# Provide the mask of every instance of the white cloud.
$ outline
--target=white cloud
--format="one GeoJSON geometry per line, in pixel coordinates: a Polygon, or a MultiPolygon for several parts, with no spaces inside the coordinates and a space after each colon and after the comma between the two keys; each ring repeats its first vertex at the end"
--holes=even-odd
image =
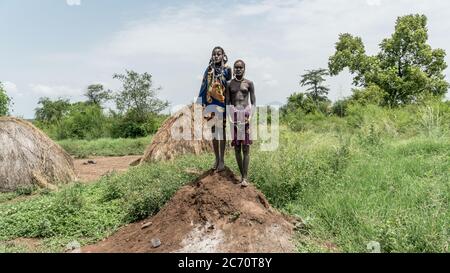
{"type": "Polygon", "coordinates": [[[370,6],[380,6],[381,4],[381,0],[366,0],[367,4],[370,6]]]}
{"type": "Polygon", "coordinates": [[[264,1],[260,3],[246,4],[241,4],[237,5],[235,15],[249,16],[254,15],[259,15],[264,14],[268,12],[273,8],[275,3],[277,2],[271,1],[264,1]]]}
{"type": "Polygon", "coordinates": [[[16,84],[12,82],[6,81],[2,83],[6,91],[11,94],[18,94],[18,89],[16,84]]]}
{"type": "Polygon", "coordinates": [[[274,79],[272,74],[268,73],[264,73],[262,76],[262,77],[264,84],[265,84],[272,87],[275,86],[277,86],[279,83],[277,79],[274,79]]]}
{"type": "Polygon", "coordinates": [[[57,85],[35,84],[29,84],[29,87],[31,90],[35,95],[44,96],[55,98],[55,97],[74,96],[78,96],[82,94],[82,89],[78,88],[76,88],[64,85],[57,85]]]}
{"type": "Polygon", "coordinates": [[[110,54],[117,57],[147,56],[153,54],[161,54],[179,57],[188,56],[201,52],[208,48],[204,43],[213,40],[219,41],[228,39],[225,35],[224,28],[226,21],[219,16],[211,19],[206,23],[205,20],[210,15],[204,14],[203,10],[198,7],[189,6],[184,9],[167,9],[161,12],[161,16],[155,19],[148,19],[132,22],[123,29],[117,32],[107,45],[98,50],[102,52],[106,50],[106,54],[110,54]]]}
{"type": "MultiPolygon", "coordinates": [[[[161,96],[175,103],[187,102],[198,91],[200,84],[198,76],[203,70],[207,63],[211,49],[216,45],[222,45],[229,56],[231,66],[235,59],[242,58],[247,64],[247,76],[255,82],[260,102],[283,101],[292,92],[302,90],[298,84],[300,75],[305,69],[326,68],[329,56],[333,53],[335,43],[340,33],[349,32],[362,37],[369,54],[377,53],[379,42],[393,32],[396,18],[407,13],[426,13],[429,17],[430,28],[450,24],[439,17],[433,18],[441,11],[450,8],[448,1],[435,1],[435,5],[426,5],[420,1],[408,0],[390,1],[382,4],[382,0],[349,0],[344,2],[340,0],[314,0],[292,1],[267,0],[260,2],[238,4],[232,9],[235,13],[214,13],[218,8],[213,5],[206,7],[190,5],[162,10],[159,16],[131,22],[113,36],[107,44],[99,47],[96,54],[98,59],[113,62],[119,67],[130,64],[138,69],[150,71],[164,88],[161,96]],[[372,6],[381,6],[375,10],[372,6]]],[[[346,72],[338,77],[331,78],[328,83],[331,87],[330,98],[335,99],[351,94],[351,78],[346,72]]],[[[433,34],[442,38],[443,34],[433,34]]]]}
{"type": "MultiPolygon", "coordinates": [[[[369,54],[378,53],[378,45],[383,38],[390,36],[394,29],[395,20],[399,16],[411,13],[423,13],[427,15],[430,41],[433,48],[440,47],[450,53],[450,40],[446,34],[450,29],[450,21],[447,20],[450,1],[436,0],[423,1],[417,0],[400,0],[394,1],[372,0],[322,0],[282,1],[277,0],[253,2],[242,4],[227,4],[225,11],[218,3],[198,4],[183,4],[175,7],[150,11],[151,16],[136,19],[116,30],[86,51],[75,52],[55,51],[52,56],[43,56],[41,66],[52,68],[59,82],[66,80],[62,86],[35,84],[31,90],[35,94],[57,96],[82,94],[82,89],[70,87],[101,81],[117,88],[119,82],[111,79],[111,74],[122,72],[126,69],[152,73],[155,85],[164,87],[159,96],[175,104],[187,103],[196,95],[200,87],[200,78],[209,60],[212,48],[217,45],[223,46],[230,58],[230,65],[237,59],[243,59],[247,65],[247,77],[255,82],[258,103],[266,103],[276,101],[284,102],[287,96],[293,92],[304,90],[299,85],[300,76],[307,69],[327,67],[328,58],[334,51],[334,46],[340,33],[347,32],[361,36],[369,54]]],[[[346,72],[336,77],[330,78],[327,83],[331,86],[330,98],[335,99],[351,94],[351,78],[346,72]]],[[[48,82],[52,79],[43,79],[48,82]]]]}
{"type": "Polygon", "coordinates": [[[67,5],[72,6],[80,6],[81,4],[81,0],[66,0],[67,5]]]}

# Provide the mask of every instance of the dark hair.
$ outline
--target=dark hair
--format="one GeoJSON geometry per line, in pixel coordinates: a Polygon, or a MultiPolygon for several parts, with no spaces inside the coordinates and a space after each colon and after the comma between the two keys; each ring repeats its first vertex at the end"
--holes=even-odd
{"type": "Polygon", "coordinates": [[[220,49],[222,51],[223,55],[223,64],[226,64],[228,61],[228,57],[225,52],[223,48],[219,46],[216,46],[212,51],[211,55],[210,64],[213,64],[213,59],[212,55],[213,55],[215,50],[220,49]]]}
{"type": "Polygon", "coordinates": [[[239,62],[243,64],[243,65],[245,69],[246,65],[244,61],[240,59],[239,59],[235,61],[234,66],[238,63],[239,63],[239,62]]]}

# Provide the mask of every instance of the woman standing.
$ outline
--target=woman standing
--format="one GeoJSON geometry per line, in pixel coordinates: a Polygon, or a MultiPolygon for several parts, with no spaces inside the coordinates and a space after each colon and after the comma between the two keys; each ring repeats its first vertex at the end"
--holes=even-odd
{"type": "Polygon", "coordinates": [[[248,183],[247,179],[250,157],[250,145],[253,143],[250,135],[250,122],[252,111],[256,110],[256,103],[255,90],[253,82],[244,78],[245,72],[245,63],[241,60],[237,60],[234,65],[234,74],[235,76],[228,85],[226,93],[226,105],[229,106],[231,120],[233,124],[231,128],[232,132],[232,140],[231,145],[235,147],[235,154],[238,166],[242,177],[241,182],[241,187],[247,187],[248,183]]]}
{"type": "Polygon", "coordinates": [[[225,96],[227,83],[231,78],[232,73],[231,68],[226,65],[228,60],[228,58],[223,48],[219,47],[215,47],[212,52],[210,62],[204,74],[199,96],[198,103],[201,103],[205,107],[204,112],[204,116],[209,120],[217,117],[218,121],[216,124],[220,124],[223,126],[213,126],[211,130],[213,138],[212,141],[215,157],[215,163],[213,167],[215,171],[220,172],[225,169],[224,158],[226,142],[225,135],[226,116],[225,109],[225,96]]]}

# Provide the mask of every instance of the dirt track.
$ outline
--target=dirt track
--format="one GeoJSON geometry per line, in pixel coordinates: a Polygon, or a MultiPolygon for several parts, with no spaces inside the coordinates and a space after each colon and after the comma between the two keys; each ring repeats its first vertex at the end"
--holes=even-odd
{"type": "Polygon", "coordinates": [[[129,168],[131,163],[140,158],[142,156],[125,156],[121,157],[93,157],[85,159],[78,159],[74,160],[74,166],[78,177],[81,181],[86,182],[90,182],[98,180],[102,176],[109,172],[116,171],[120,173],[125,171],[129,168]],[[88,164],[86,163],[91,160],[97,164],[88,164]]]}

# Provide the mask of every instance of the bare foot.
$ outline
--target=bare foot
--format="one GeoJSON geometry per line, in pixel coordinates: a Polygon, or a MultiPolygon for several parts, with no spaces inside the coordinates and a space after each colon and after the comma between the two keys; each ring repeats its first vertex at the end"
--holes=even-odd
{"type": "Polygon", "coordinates": [[[218,167],[219,163],[219,162],[220,161],[216,160],[212,168],[210,168],[214,171],[216,171],[218,167]]]}
{"type": "Polygon", "coordinates": [[[225,171],[225,164],[221,162],[222,163],[219,163],[215,171],[216,171],[216,173],[222,172],[225,171]]]}
{"type": "Polygon", "coordinates": [[[245,179],[243,179],[241,183],[241,187],[245,188],[249,186],[249,184],[247,180],[245,179]]]}

